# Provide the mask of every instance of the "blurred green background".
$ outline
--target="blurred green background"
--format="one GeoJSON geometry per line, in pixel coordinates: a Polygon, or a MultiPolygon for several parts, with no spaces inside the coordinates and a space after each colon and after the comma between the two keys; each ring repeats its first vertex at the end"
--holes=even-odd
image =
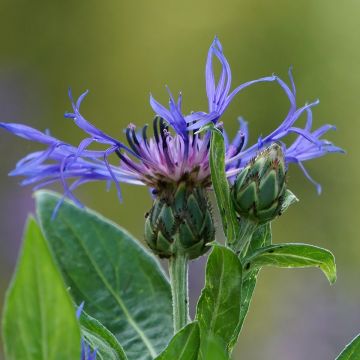
{"type": "MultiPolygon", "coordinates": [[[[153,114],[148,102],[150,90],[161,102],[167,102],[166,84],[175,92],[183,90],[185,111],[206,109],[204,66],[208,48],[214,36],[218,34],[232,68],[234,85],[275,72],[285,78],[289,66],[293,64],[299,105],[319,97],[322,103],[314,109],[315,124],[335,123],[339,130],[328,137],[347,150],[347,155],[333,155],[307,163],[308,170],[323,186],[323,195],[317,196],[314,188],[294,165],[290,170],[290,186],[302,201],[274,223],[274,242],[308,242],[331,249],[336,255],[339,281],[331,288],[322,274],[315,270],[263,270],[241,340],[234,354],[234,359],[319,360],[333,359],[340,350],[360,329],[360,239],[357,228],[360,198],[359,136],[360,126],[358,116],[360,69],[360,2],[355,0],[339,1],[335,0],[271,1],[263,0],[139,1],[110,0],[100,1],[47,1],[3,0],[0,4],[0,121],[22,122],[41,129],[50,128],[54,135],[77,145],[82,135],[62,113],[71,109],[66,90],[71,86],[76,96],[86,89],[91,91],[82,107],[84,115],[95,124],[116,137],[123,137],[122,129],[130,122],[140,125],[151,121],[153,114]]],[[[33,209],[31,189],[18,187],[16,179],[6,177],[18,158],[38,147],[2,132],[0,136],[0,193],[0,308],[13,270],[20,244],[22,229],[27,213],[33,209]]],[[[276,85],[267,84],[250,88],[233,102],[223,119],[229,132],[234,134],[236,130],[236,117],[241,114],[249,121],[252,141],[275,128],[288,111],[288,101],[276,85]]],[[[105,193],[105,184],[84,186],[77,194],[86,204],[113,219],[141,239],[145,212],[152,203],[145,188],[124,186],[124,204],[118,202],[113,191],[105,193]]],[[[199,293],[203,275],[202,258],[191,267],[191,285],[194,296],[199,293]]]]}

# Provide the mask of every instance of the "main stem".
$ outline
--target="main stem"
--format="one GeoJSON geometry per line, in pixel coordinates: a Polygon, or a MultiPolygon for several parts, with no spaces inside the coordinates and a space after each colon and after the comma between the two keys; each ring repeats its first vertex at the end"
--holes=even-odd
{"type": "Polygon", "coordinates": [[[182,254],[178,254],[169,259],[169,271],[172,295],[173,309],[173,315],[174,333],[176,333],[187,324],[189,317],[188,289],[188,259],[186,255],[182,254]]]}

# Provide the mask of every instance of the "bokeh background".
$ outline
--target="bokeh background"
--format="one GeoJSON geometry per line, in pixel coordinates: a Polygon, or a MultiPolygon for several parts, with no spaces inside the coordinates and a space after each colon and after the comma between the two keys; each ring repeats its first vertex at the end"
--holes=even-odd
{"type": "MultiPolygon", "coordinates": [[[[54,135],[76,144],[81,140],[81,134],[63,114],[70,106],[66,91],[70,85],[76,95],[86,89],[91,90],[82,108],[87,118],[115,137],[123,137],[122,129],[130,122],[140,125],[151,121],[153,114],[148,102],[150,90],[160,101],[167,102],[166,83],[175,92],[183,90],[185,111],[206,109],[204,66],[208,48],[214,36],[219,36],[232,68],[234,85],[275,72],[285,78],[289,66],[293,64],[299,104],[318,98],[322,101],[314,110],[315,124],[335,123],[339,130],[328,137],[347,150],[347,155],[333,155],[308,163],[309,172],[323,185],[323,195],[317,196],[314,188],[294,165],[290,170],[290,185],[301,201],[274,223],[274,242],[308,242],[331,249],[336,255],[339,281],[331,287],[318,270],[284,270],[266,269],[262,271],[254,300],[233,359],[331,360],[360,329],[360,239],[359,235],[360,171],[359,160],[360,2],[356,0],[249,1],[231,0],[170,1],[160,0],[50,1],[2,0],[0,4],[0,121],[22,122],[41,129],[50,128],[54,135]]],[[[31,189],[18,187],[17,179],[6,177],[16,160],[37,147],[1,131],[0,138],[0,309],[14,267],[21,240],[22,227],[28,212],[34,210],[31,189]]],[[[242,115],[249,121],[253,142],[261,134],[266,134],[277,126],[288,110],[288,101],[276,85],[267,84],[254,87],[246,91],[233,102],[223,119],[229,132],[236,133],[236,116],[242,115]]],[[[124,186],[124,204],[119,204],[113,190],[106,194],[104,184],[83,186],[77,193],[86,204],[116,221],[141,239],[145,211],[150,207],[151,201],[145,188],[124,186]]],[[[191,277],[193,304],[202,283],[204,258],[192,264],[191,277]]]]}

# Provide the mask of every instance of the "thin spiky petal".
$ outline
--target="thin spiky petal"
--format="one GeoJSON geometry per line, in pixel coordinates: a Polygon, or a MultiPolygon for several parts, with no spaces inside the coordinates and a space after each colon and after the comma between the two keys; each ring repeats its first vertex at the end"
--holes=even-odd
{"type": "Polygon", "coordinates": [[[132,123],[125,131],[127,144],[100,130],[80,113],[80,107],[88,92],[84,92],[75,102],[69,89],[69,95],[73,112],[66,113],[64,117],[72,119],[75,125],[84,131],[86,135],[77,147],[50,136],[48,131],[42,132],[22,124],[0,123],[1,127],[15,135],[45,145],[45,150],[30,153],[20,160],[10,175],[25,177],[21,185],[31,185],[40,188],[59,181],[64,187],[64,196],[69,197],[81,205],[72,192],[86,182],[103,181],[108,185],[114,182],[119,198],[121,198],[120,182],[147,186],[155,191],[166,183],[177,183],[185,179],[203,187],[211,186],[209,159],[210,134],[196,134],[195,130],[210,122],[214,123],[218,128],[222,128],[221,118],[234,97],[248,87],[260,83],[274,82],[280,86],[289,101],[289,109],[285,118],[277,128],[268,135],[259,138],[256,144],[248,146],[249,135],[247,122],[240,118],[239,130],[231,142],[224,133],[227,142],[226,159],[226,172],[230,181],[262,150],[275,142],[282,144],[286,163],[295,163],[302,169],[306,177],[313,181],[305,169],[303,162],[335,152],[344,151],[322,137],[335,127],[329,125],[324,125],[317,129],[313,130],[312,108],[318,104],[318,100],[300,107],[296,104],[296,89],[291,69],[289,69],[290,87],[285,81],[274,75],[247,82],[236,87],[231,91],[231,70],[219,40],[215,38],[209,49],[205,68],[206,92],[208,103],[208,111],[196,111],[186,115],[182,111],[182,94],[176,99],[168,88],[169,98],[169,107],[163,106],[150,95],[150,104],[157,115],[153,122],[153,135],[149,137],[147,124],[138,131],[132,123]],[[289,146],[285,146],[284,139],[290,134],[297,134],[297,139],[289,146]],[[221,67],[220,76],[216,79],[214,72],[214,60],[219,62],[221,67]],[[304,114],[308,117],[304,127],[298,126],[298,119],[304,114]],[[102,144],[103,150],[91,150],[93,143],[102,144]],[[119,159],[113,164],[111,159],[115,154],[119,159]]]}

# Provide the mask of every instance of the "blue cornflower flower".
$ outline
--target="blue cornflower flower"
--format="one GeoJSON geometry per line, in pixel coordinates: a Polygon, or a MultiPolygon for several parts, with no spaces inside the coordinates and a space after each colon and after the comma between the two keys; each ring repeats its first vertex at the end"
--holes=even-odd
{"type": "Polygon", "coordinates": [[[308,178],[315,183],[320,193],[320,186],[313,181],[303,166],[303,162],[333,152],[344,151],[321,137],[334,126],[326,125],[312,131],[312,107],[318,104],[318,100],[299,108],[296,103],[296,90],[291,72],[289,70],[290,88],[285,82],[275,75],[247,82],[230,91],[231,85],[231,69],[224,55],[219,41],[216,37],[209,49],[206,65],[206,92],[208,100],[208,112],[197,111],[186,115],[182,113],[182,98],[181,93],[176,102],[169,89],[170,100],[168,109],[150,96],[150,103],[157,116],[153,122],[153,136],[147,136],[147,124],[138,132],[132,123],[126,130],[127,145],[96,128],[81,115],[80,106],[87,92],[83,93],[75,103],[70,94],[73,111],[64,115],[71,120],[88,135],[76,148],[48,134],[24,125],[7,123],[0,123],[1,127],[20,137],[46,145],[47,149],[32,153],[20,160],[10,175],[24,176],[21,185],[36,184],[35,189],[60,181],[64,188],[64,195],[69,197],[81,206],[80,202],[73,196],[73,190],[84,183],[94,181],[115,182],[119,198],[121,195],[119,183],[123,182],[140,185],[146,185],[158,192],[165,183],[178,182],[185,179],[206,187],[211,185],[209,163],[209,134],[202,135],[195,133],[197,129],[210,122],[222,128],[221,117],[234,97],[244,89],[256,83],[275,82],[279,84],[290,101],[290,108],[286,117],[279,127],[265,137],[259,138],[257,143],[247,148],[248,128],[246,122],[240,118],[240,128],[233,141],[229,142],[224,131],[227,149],[226,154],[226,171],[230,181],[260,151],[274,142],[282,143],[287,163],[297,163],[308,178]],[[216,83],[213,67],[214,57],[218,60],[222,68],[220,76],[216,83]],[[288,148],[281,140],[291,133],[298,134],[297,138],[288,148]],[[304,128],[296,127],[295,123],[303,113],[307,113],[307,121],[304,128]],[[90,145],[95,142],[104,145],[104,150],[90,150],[90,145]],[[116,164],[110,164],[108,159],[111,154],[116,154],[120,161],[116,164]],[[70,185],[67,180],[74,180],[70,185]]]}
{"type": "Polygon", "coordinates": [[[247,87],[259,82],[265,82],[276,81],[281,87],[290,101],[290,108],[286,117],[279,127],[264,138],[259,137],[258,142],[252,146],[247,148],[249,134],[247,122],[239,117],[240,128],[232,143],[229,143],[228,138],[224,132],[227,149],[226,160],[228,177],[232,179],[260,151],[274,142],[281,142],[287,163],[297,163],[307,178],[316,185],[317,191],[321,193],[321,186],[312,179],[303,165],[304,161],[320,157],[331,152],[345,152],[330,142],[321,138],[328,130],[336,130],[335,126],[325,125],[313,131],[312,126],[312,113],[311,108],[319,103],[319,99],[298,109],[296,102],[296,90],[291,67],[288,72],[291,88],[281,79],[277,76],[267,77],[245,83],[237,87],[229,94],[231,86],[231,71],[228,62],[223,53],[221,43],[215,38],[208,52],[205,75],[206,81],[206,90],[208,101],[208,112],[194,112],[185,116],[181,112],[181,95],[179,98],[177,107],[170,92],[169,110],[157,102],[151,97],[151,104],[155,112],[171,124],[171,121],[185,122],[189,125],[187,130],[198,129],[210,122],[222,126],[219,120],[234,96],[247,87]],[[222,69],[219,81],[215,84],[215,79],[212,60],[214,56],[219,60],[222,69]],[[288,147],[280,140],[292,133],[298,134],[296,141],[288,147]],[[303,113],[307,113],[307,122],[304,128],[293,126],[303,113]]]}

